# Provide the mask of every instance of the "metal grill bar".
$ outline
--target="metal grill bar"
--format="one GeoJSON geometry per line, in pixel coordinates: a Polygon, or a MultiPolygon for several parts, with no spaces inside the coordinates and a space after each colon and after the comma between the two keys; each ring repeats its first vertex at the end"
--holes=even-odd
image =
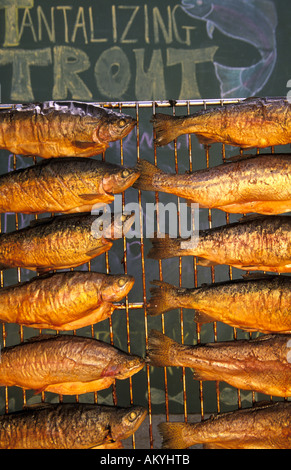
{"type": "MultiPolygon", "coordinates": [[[[134,140],[134,152],[127,153],[126,140],[120,142],[119,159],[121,165],[133,166],[142,158],[144,153],[150,152],[151,157],[155,165],[159,166],[163,161],[159,151],[153,143],[150,151],[144,147],[145,143],[144,137],[145,119],[148,127],[149,116],[147,112],[154,112],[170,108],[173,114],[177,113],[190,114],[197,108],[240,102],[240,98],[227,100],[215,99],[205,100],[151,101],[133,102],[99,102],[95,104],[131,114],[137,119],[136,133],[134,139],[130,136],[126,137],[134,140]]],[[[136,346],[133,342],[133,334],[138,332],[138,336],[145,344],[145,352],[148,348],[148,340],[151,321],[147,314],[148,290],[150,281],[148,273],[148,262],[146,258],[146,241],[144,237],[144,219],[142,210],[143,192],[136,189],[138,204],[140,209],[139,218],[141,233],[139,244],[139,254],[141,285],[141,290],[137,294],[138,300],[130,301],[130,294],[121,302],[116,303],[115,307],[118,312],[112,315],[124,315],[127,351],[132,352],[136,346]],[[131,328],[133,315],[141,314],[144,310],[144,331],[136,332],[131,328]]],[[[146,422],[148,436],[145,448],[156,448],[156,430],[154,426],[155,405],[153,391],[153,371],[150,366],[146,364],[145,371],[145,386],[144,393],[146,397],[148,409],[148,418],[146,422]]],[[[188,136],[186,147],[174,141],[174,148],[167,151],[172,153],[176,174],[180,171],[180,164],[187,162],[190,171],[194,171],[197,161],[194,148],[194,137],[188,136]]],[[[192,381],[185,368],[181,368],[181,389],[182,395],[181,412],[186,423],[190,418],[189,408],[192,397],[189,391],[192,381]]],[[[169,394],[169,371],[165,367],[163,372],[164,388],[164,414],[161,418],[162,421],[169,421],[171,417],[171,406],[169,394]]],[[[213,410],[208,410],[205,399],[205,383],[200,380],[197,388],[200,402],[200,419],[204,419],[206,413],[213,410]]],[[[122,256],[124,273],[131,274],[132,267],[127,240],[123,236],[122,256]]],[[[128,378],[128,404],[139,404],[136,397],[139,391],[135,385],[137,377],[128,378]]],[[[176,318],[177,330],[183,344],[185,340],[185,321],[186,315],[181,307],[176,318]]],[[[117,334],[112,317],[102,323],[107,324],[110,344],[115,345],[117,334]]],[[[194,256],[191,277],[194,287],[198,287],[201,282],[197,260],[194,256]]],[[[124,398],[119,395],[116,383],[112,387],[112,401],[115,406],[123,402],[124,398]]],[[[177,285],[183,286],[183,259],[178,258],[178,270],[177,285]]],[[[9,401],[14,392],[5,386],[5,413],[11,411],[9,401]]],[[[216,403],[216,411],[221,412],[221,400],[219,382],[215,385],[216,403]]],[[[2,347],[6,346],[9,336],[7,324],[2,324],[2,347]]],[[[200,324],[193,324],[193,330],[196,334],[197,343],[202,342],[202,328],[200,324]]],[[[204,152],[205,163],[203,167],[209,167],[211,163],[210,147],[205,145],[204,152]]],[[[165,275],[163,261],[157,261],[158,278],[162,281],[165,275]]],[[[110,251],[104,255],[105,272],[109,274],[111,270],[110,259],[110,251]]],[[[132,448],[140,448],[139,429],[131,442],[132,448]]],[[[90,326],[90,333],[94,338],[98,334],[100,324],[90,326]]],[[[166,333],[166,319],[163,313],[160,320],[161,332],[166,333]]],[[[219,341],[218,325],[214,321],[213,326],[214,341],[219,341]]],[[[215,267],[209,268],[211,282],[215,282],[216,278],[215,267]]],[[[20,324],[19,331],[19,341],[23,341],[25,337],[24,327],[20,324]]],[[[208,210],[208,226],[213,227],[213,212],[208,210]]],[[[181,201],[177,198],[179,230],[181,230],[180,205],[181,201]]],[[[101,157],[103,161],[110,161],[110,151],[106,151],[101,157]]],[[[237,407],[241,408],[241,394],[237,389],[237,407]]],[[[226,159],[226,151],[222,144],[221,155],[221,162],[226,159]]],[[[19,105],[6,105],[0,104],[0,109],[8,109],[19,105]]],[[[21,269],[17,268],[17,275],[18,283],[22,280],[21,269]]],[[[27,392],[23,389],[23,405],[27,404],[27,392]]],[[[0,283],[4,287],[5,273],[1,271],[0,283]]],[[[94,402],[99,403],[99,393],[94,392],[94,402]]],[[[157,210],[156,218],[157,230],[159,230],[159,211],[157,210]]],[[[13,168],[17,169],[17,157],[13,156],[13,168]]],[[[157,204],[160,199],[159,193],[155,193],[154,199],[157,204]]],[[[40,401],[45,401],[47,397],[46,393],[42,392],[40,401]]],[[[16,229],[20,228],[17,214],[15,218],[16,229]]],[[[232,280],[232,269],[229,267],[228,278],[232,280]]],[[[125,193],[122,197],[122,209],[125,207],[125,193]]],[[[233,340],[237,338],[237,331],[233,328],[233,340]]],[[[82,401],[83,396],[75,396],[76,401],[82,401]]],[[[59,402],[64,401],[64,396],[58,396],[59,402]]],[[[92,263],[88,263],[87,269],[92,270],[92,263]]],[[[226,223],[229,223],[229,214],[226,214],[226,223]]],[[[251,400],[256,401],[254,392],[251,400]]],[[[0,231],[3,232],[3,228],[0,221],[0,231]]],[[[79,334],[76,330],[71,334],[79,334]]]]}

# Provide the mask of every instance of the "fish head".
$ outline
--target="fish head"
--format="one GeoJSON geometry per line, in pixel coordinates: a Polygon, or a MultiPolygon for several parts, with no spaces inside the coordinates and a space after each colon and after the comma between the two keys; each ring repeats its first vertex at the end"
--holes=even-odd
{"type": "Polygon", "coordinates": [[[94,238],[101,238],[104,240],[113,240],[123,238],[130,229],[134,221],[135,216],[135,212],[129,213],[117,213],[111,216],[110,212],[105,212],[97,217],[96,217],[91,225],[91,233],[94,238]]]}
{"type": "Polygon", "coordinates": [[[147,414],[147,410],[141,406],[133,406],[129,408],[122,408],[118,409],[114,417],[111,422],[110,427],[110,435],[113,440],[125,439],[132,435],[139,427],[144,420],[147,414]]]}
{"type": "Polygon", "coordinates": [[[123,357],[119,364],[118,369],[119,369],[116,373],[115,377],[118,379],[122,380],[127,378],[130,377],[138,372],[144,367],[145,363],[145,359],[139,356],[130,354],[131,355],[127,355],[127,359],[123,357]]]}
{"type": "Polygon", "coordinates": [[[125,275],[110,275],[106,279],[102,285],[102,299],[105,301],[119,301],[125,297],[133,287],[135,280],[133,276],[125,275]]]}
{"type": "Polygon", "coordinates": [[[110,377],[121,380],[126,379],[130,377],[140,371],[144,367],[145,363],[145,359],[139,356],[127,353],[116,348],[115,349],[114,353],[108,361],[102,372],[101,377],[106,378],[110,377]]]}
{"type": "Polygon", "coordinates": [[[140,175],[140,171],[136,168],[115,167],[117,168],[110,171],[103,176],[102,185],[105,192],[113,194],[119,193],[124,191],[128,188],[132,186],[134,182],[138,179],[140,175]]]}
{"type": "Polygon", "coordinates": [[[198,18],[202,18],[205,16],[212,10],[213,6],[213,1],[211,0],[182,0],[182,5],[181,5],[184,10],[193,17],[198,18]]]}
{"type": "Polygon", "coordinates": [[[111,142],[119,140],[127,136],[132,130],[135,126],[137,122],[134,118],[128,115],[121,113],[116,113],[112,112],[107,115],[105,119],[101,123],[94,131],[92,137],[94,142],[111,142]]]}

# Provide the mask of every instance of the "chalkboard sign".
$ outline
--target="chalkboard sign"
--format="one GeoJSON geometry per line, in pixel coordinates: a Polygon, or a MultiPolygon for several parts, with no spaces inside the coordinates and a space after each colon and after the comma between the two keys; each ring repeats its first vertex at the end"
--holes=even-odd
{"type": "Polygon", "coordinates": [[[2,102],[18,102],[51,99],[70,99],[102,101],[123,100],[148,100],[246,97],[261,94],[270,95],[287,94],[287,82],[291,78],[289,65],[290,23],[285,2],[273,0],[188,0],[160,2],[150,0],[136,3],[126,0],[122,2],[65,0],[57,5],[51,1],[43,2],[36,0],[0,0],[0,77],[2,102]]]}
{"type": "MultiPolygon", "coordinates": [[[[106,152],[105,161],[133,167],[140,157],[157,164],[165,172],[197,170],[222,163],[222,157],[237,155],[239,149],[227,147],[224,154],[218,144],[206,149],[193,137],[184,136],[162,148],[154,149],[151,117],[157,106],[160,112],[186,114],[226,99],[234,100],[251,96],[287,96],[291,93],[290,40],[290,14],[285,2],[278,0],[177,0],[137,2],[126,0],[119,2],[104,0],[65,0],[61,2],[33,0],[0,0],[0,96],[2,105],[50,100],[76,100],[100,103],[138,118],[138,126],[121,142],[114,142],[106,152]]],[[[238,399],[245,406],[252,406],[252,399],[267,398],[251,391],[240,392],[224,383],[219,389],[215,382],[194,381],[191,369],[168,368],[166,396],[164,369],[145,369],[132,379],[133,387],[129,388],[128,381],[118,381],[113,395],[111,389],[98,392],[98,403],[126,405],[132,402],[146,406],[150,403],[153,414],[165,412],[165,400],[170,405],[166,413],[201,413],[201,395],[205,414],[237,408],[238,399]]],[[[151,280],[159,279],[161,272],[158,262],[145,259],[151,245],[150,239],[137,237],[126,241],[126,256],[124,260],[124,240],[117,241],[107,257],[95,257],[90,268],[100,272],[121,273],[125,270],[135,277],[135,285],[128,297],[128,304],[113,314],[110,329],[106,321],[79,330],[77,334],[95,337],[108,342],[113,340],[117,347],[139,355],[145,355],[147,335],[152,327],[161,330],[161,317],[147,317],[144,312],[144,300],[150,297],[151,280]],[[134,303],[138,308],[129,308],[134,303]]],[[[163,280],[176,286],[191,287],[216,281],[230,280],[229,266],[196,267],[192,256],[180,262],[178,258],[164,261],[162,266],[163,280]]],[[[193,310],[184,313],[177,309],[164,316],[165,333],[180,343],[182,326],[184,343],[196,344],[198,338],[193,310]]],[[[199,333],[200,342],[233,340],[233,328],[220,322],[216,329],[212,324],[205,324],[199,333]]],[[[0,161],[0,174],[34,164],[39,159],[13,155],[2,149],[0,161]]],[[[12,411],[23,406],[23,392],[15,387],[6,396],[3,386],[0,391],[0,411],[12,411]]],[[[22,214],[1,214],[1,232],[9,231],[27,226],[35,216],[22,214]]],[[[202,230],[209,227],[209,220],[215,226],[226,224],[226,215],[222,211],[199,209],[199,226],[202,230]]],[[[136,202],[143,208],[147,202],[156,203],[155,193],[128,188],[123,203],[136,202]]],[[[22,269],[5,271],[1,283],[5,286],[30,279],[35,273],[22,269]]],[[[19,325],[7,324],[1,332],[1,348],[5,339],[7,345],[19,343],[19,325]]],[[[160,202],[179,204],[178,198],[160,193],[160,202]]],[[[41,399],[30,390],[25,393],[28,405],[41,399]]],[[[34,329],[23,327],[24,340],[38,333],[34,329]]],[[[85,394],[80,401],[92,402],[97,397],[85,394]]],[[[232,273],[233,279],[240,278],[244,272],[237,270],[232,273]]],[[[237,331],[238,338],[250,337],[246,331],[237,331]]],[[[47,401],[57,401],[57,396],[47,393],[47,401]]],[[[146,226],[145,213],[140,219],[146,226]]],[[[235,214],[229,221],[236,221],[235,214]]]]}

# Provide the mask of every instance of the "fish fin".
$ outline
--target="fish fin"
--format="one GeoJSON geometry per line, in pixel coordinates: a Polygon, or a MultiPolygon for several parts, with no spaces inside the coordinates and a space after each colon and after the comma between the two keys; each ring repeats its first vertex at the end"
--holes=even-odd
{"type": "Polygon", "coordinates": [[[154,281],[151,283],[157,286],[150,289],[152,296],[148,305],[147,309],[148,315],[155,316],[160,314],[174,309],[178,306],[177,301],[176,295],[178,290],[172,285],[162,281],[154,281]]]}
{"type": "Polygon", "coordinates": [[[67,382],[48,385],[44,390],[47,391],[59,394],[67,395],[71,395],[87,393],[102,390],[108,388],[115,381],[114,377],[106,377],[102,378],[87,382],[67,382]]]}
{"type": "Polygon", "coordinates": [[[37,271],[40,275],[43,274],[47,273],[52,270],[55,269],[53,266],[49,267],[45,266],[38,266],[35,268],[31,268],[27,267],[27,269],[33,269],[37,271]]]}
{"type": "Polygon", "coordinates": [[[209,21],[207,21],[206,26],[207,33],[209,38],[212,39],[213,39],[213,35],[215,28],[215,24],[213,22],[209,21]]]}
{"type": "Polygon", "coordinates": [[[195,316],[194,318],[195,322],[200,323],[209,323],[214,321],[215,319],[211,316],[210,315],[205,313],[201,311],[197,311],[196,313],[195,311],[195,316]]]}
{"type": "Polygon", "coordinates": [[[232,97],[237,91],[241,91],[243,87],[242,74],[245,68],[236,68],[225,66],[214,61],[215,73],[218,79],[220,84],[221,98],[232,97]]]}
{"type": "Polygon", "coordinates": [[[56,338],[56,335],[52,334],[42,334],[40,335],[34,336],[27,339],[24,341],[31,342],[35,342],[45,340],[52,339],[56,338]]]}
{"type": "Polygon", "coordinates": [[[164,172],[148,161],[144,160],[140,160],[137,165],[137,169],[140,173],[140,175],[133,185],[133,187],[140,190],[155,191],[159,189],[155,184],[153,181],[154,176],[157,174],[165,174],[164,172]]]}
{"type": "Polygon", "coordinates": [[[98,203],[100,200],[100,202],[104,201],[105,202],[114,200],[114,196],[112,196],[108,194],[103,195],[97,194],[91,193],[93,194],[79,194],[78,196],[83,199],[87,201],[90,201],[98,199],[98,203]]]}
{"type": "Polygon", "coordinates": [[[178,137],[179,133],[179,129],[176,129],[178,123],[181,123],[181,118],[175,116],[164,114],[158,113],[153,116],[151,121],[153,124],[153,128],[156,134],[154,139],[154,143],[158,146],[162,146],[166,145],[178,137]]]}
{"type": "Polygon", "coordinates": [[[238,222],[241,223],[257,220],[264,219],[266,218],[266,215],[262,214],[248,214],[238,219],[238,222]]]}
{"type": "Polygon", "coordinates": [[[113,244],[113,243],[109,241],[106,239],[102,240],[103,245],[102,247],[98,247],[88,251],[87,253],[86,251],[86,256],[93,258],[100,255],[109,249],[110,249],[113,244]],[[107,247],[110,245],[110,248],[107,247]]]}
{"type": "Polygon", "coordinates": [[[111,316],[115,309],[114,305],[108,302],[104,302],[96,308],[85,315],[81,317],[64,324],[58,325],[54,325],[56,330],[74,330],[86,326],[98,323],[106,319],[111,316]]]}
{"type": "Polygon", "coordinates": [[[248,280],[254,280],[265,279],[269,279],[274,277],[274,275],[270,273],[269,274],[265,273],[247,273],[242,275],[243,279],[248,280]]]}
{"type": "Polygon", "coordinates": [[[181,248],[181,239],[177,238],[170,238],[168,234],[164,234],[163,238],[159,237],[155,234],[154,238],[151,238],[152,246],[147,256],[148,258],[155,259],[165,259],[174,257],[187,254],[187,250],[181,248]]]}
{"type": "Polygon", "coordinates": [[[266,400],[263,400],[259,402],[254,402],[252,406],[256,408],[263,408],[271,406],[275,405],[274,404],[274,402],[266,400]]]}
{"type": "Polygon", "coordinates": [[[194,370],[193,373],[193,378],[194,380],[203,381],[211,381],[216,380],[213,373],[208,373],[205,371],[200,371],[198,372],[194,370]]]}
{"type": "MultiPolygon", "coordinates": [[[[230,157],[226,157],[224,161],[225,164],[229,163],[233,163],[242,161],[251,159],[252,158],[256,158],[257,156],[258,155],[248,154],[243,154],[241,155],[237,155],[230,157]]],[[[263,154],[260,155],[263,156],[263,154]]]]}
{"type": "Polygon", "coordinates": [[[30,227],[34,227],[49,223],[50,222],[52,222],[55,218],[56,217],[49,216],[47,217],[45,217],[31,220],[29,224],[30,227]]]}
{"type": "Polygon", "coordinates": [[[197,134],[195,134],[200,144],[209,145],[215,142],[212,138],[209,138],[203,135],[199,134],[195,133],[197,134]]]}
{"type": "Polygon", "coordinates": [[[210,267],[212,266],[216,266],[218,263],[215,262],[210,260],[199,257],[197,259],[197,263],[199,266],[210,267]]]}
{"type": "Polygon", "coordinates": [[[54,405],[52,403],[44,402],[39,402],[41,403],[25,404],[24,404],[22,408],[25,410],[32,410],[43,409],[50,408],[54,405]]]}
{"type": "Polygon", "coordinates": [[[248,270],[261,270],[262,268],[261,266],[255,265],[243,265],[242,263],[241,268],[241,269],[248,270]]]}
{"type": "Polygon", "coordinates": [[[158,427],[160,434],[162,438],[162,449],[184,449],[189,447],[194,444],[188,440],[190,439],[185,432],[188,427],[188,423],[174,423],[167,422],[163,423],[159,423],[158,427]]]}
{"type": "Polygon", "coordinates": [[[101,444],[93,447],[90,449],[124,449],[124,447],[121,441],[119,440],[116,441],[110,440],[106,438],[104,442],[101,444]]]}
{"type": "Polygon", "coordinates": [[[44,217],[36,219],[31,220],[29,226],[33,227],[45,224],[51,223],[57,220],[63,220],[77,218],[83,215],[88,215],[88,211],[84,211],[86,212],[82,212],[72,213],[68,215],[63,213],[52,216],[44,217]]]}
{"type": "Polygon", "coordinates": [[[157,330],[151,330],[149,337],[147,357],[146,358],[146,362],[150,365],[156,367],[163,367],[179,365],[179,363],[174,363],[175,361],[176,353],[173,357],[173,349],[175,349],[175,352],[180,345],[178,343],[157,330]]]}
{"type": "Polygon", "coordinates": [[[44,386],[38,389],[35,389],[33,395],[36,395],[41,393],[47,390],[47,385],[44,386]]]}
{"type": "Polygon", "coordinates": [[[86,142],[78,141],[73,141],[72,144],[76,147],[81,149],[85,149],[89,148],[94,147],[94,142],[90,141],[92,142],[84,141],[86,142]]]}

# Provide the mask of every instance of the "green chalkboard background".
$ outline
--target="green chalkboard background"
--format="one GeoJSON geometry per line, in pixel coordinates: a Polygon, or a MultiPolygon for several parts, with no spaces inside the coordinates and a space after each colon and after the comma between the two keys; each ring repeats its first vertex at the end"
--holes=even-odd
{"type": "MultiPolygon", "coordinates": [[[[146,2],[95,0],[75,0],[59,2],[32,0],[0,0],[0,68],[1,104],[9,104],[36,101],[69,99],[98,102],[129,102],[155,100],[200,100],[257,96],[286,96],[291,89],[291,28],[289,3],[285,0],[204,0],[164,1],[150,0],[146,2]]],[[[139,238],[128,240],[127,248],[128,272],[136,277],[136,284],[129,296],[129,302],[143,302],[139,238]]],[[[145,320],[143,310],[137,309],[129,312],[131,353],[145,355],[145,320]]],[[[140,108],[140,156],[154,162],[151,121],[152,108],[140,108]]],[[[183,413],[183,396],[181,372],[170,368],[168,374],[170,413],[183,413]]],[[[153,413],[165,413],[164,370],[151,370],[151,396],[153,413]]],[[[113,328],[115,345],[126,350],[127,338],[125,311],[121,310],[113,314],[113,328]]],[[[199,383],[193,381],[189,369],[186,373],[187,383],[187,411],[200,413],[199,383]]],[[[148,389],[146,371],[133,377],[133,403],[147,405],[148,389]]],[[[6,151],[1,151],[0,173],[32,164],[32,159],[19,156],[15,158],[6,151]]],[[[136,130],[123,141],[124,165],[133,166],[137,162],[136,130]]],[[[166,171],[175,171],[174,148],[171,144],[157,152],[159,166],[166,171]]],[[[220,398],[221,410],[228,410],[237,407],[237,391],[222,383],[220,398]]],[[[204,413],[217,411],[216,383],[204,383],[204,413]]],[[[180,341],[179,311],[167,313],[164,327],[168,335],[180,341]]],[[[184,312],[184,340],[191,345],[197,341],[193,312],[184,312]]],[[[189,171],[188,145],[186,137],[178,140],[178,172],[189,171]]],[[[121,262],[123,244],[118,242],[108,255],[112,273],[124,272],[121,262]]],[[[168,260],[163,263],[164,280],[177,285],[179,273],[178,260],[168,260]]],[[[205,151],[192,136],[193,170],[206,166],[205,151]]],[[[185,287],[193,287],[193,260],[184,259],[182,280],[185,287]]],[[[23,398],[21,389],[12,388],[9,392],[9,411],[22,407],[23,398]]],[[[146,260],[145,272],[147,277],[146,294],[149,295],[150,281],[159,277],[158,264],[146,260]]],[[[127,405],[130,401],[128,381],[117,383],[118,404],[127,405]]],[[[19,326],[6,325],[6,345],[19,342],[19,326]]],[[[106,153],[106,161],[120,162],[120,143],[114,143],[106,153]]],[[[94,327],[95,337],[109,341],[108,322],[103,322],[94,327]]],[[[233,330],[225,325],[218,324],[218,340],[233,339],[233,330]]],[[[213,145],[210,150],[210,166],[221,163],[221,147],[213,145]]],[[[15,228],[15,215],[6,213],[2,218],[2,231],[15,228]]],[[[204,325],[201,331],[201,341],[214,341],[213,325],[204,325]]],[[[215,268],[215,280],[227,280],[229,275],[226,265],[215,268]]],[[[211,282],[210,268],[200,268],[198,283],[211,282]]],[[[17,282],[17,271],[9,270],[4,273],[4,285],[17,282]]],[[[213,210],[212,219],[213,225],[225,224],[225,214],[213,210]]],[[[111,389],[98,393],[99,402],[112,403],[111,389]]],[[[92,269],[105,271],[105,258],[101,257],[92,262],[92,269]]],[[[208,210],[200,210],[200,228],[208,227],[208,210]]],[[[242,405],[248,406],[253,398],[251,392],[241,392],[242,405]]],[[[137,191],[129,188],[125,197],[126,202],[137,201],[137,191]]],[[[161,318],[148,319],[148,327],[161,329],[161,318]]],[[[19,216],[19,228],[28,224],[33,216],[19,216]]],[[[154,194],[143,193],[142,203],[155,201],[154,194]]],[[[0,391],[0,411],[5,409],[5,397],[3,387],[0,391]]],[[[28,390],[27,402],[32,403],[41,399],[28,390]]],[[[24,328],[24,338],[34,336],[38,330],[24,328]]],[[[21,270],[21,280],[27,280],[34,275],[27,270],[21,270]]],[[[91,327],[80,330],[78,334],[91,336],[91,327]]],[[[226,156],[235,155],[238,150],[230,147],[226,149],[226,156]]],[[[124,107],[123,111],[134,116],[136,109],[124,107]]],[[[161,202],[178,201],[161,194],[161,202]]],[[[57,401],[58,397],[46,393],[47,401],[57,401]]],[[[94,395],[82,396],[82,401],[92,401],[94,395]]],[[[188,113],[185,107],[176,109],[176,113],[188,113]]],[[[239,278],[242,273],[235,269],[234,277],[239,278]]],[[[247,333],[240,331],[237,337],[247,337],[247,333]]],[[[145,239],[145,253],[151,244],[145,239]]],[[[288,152],[289,146],[280,150],[288,152]]]]}
{"type": "Polygon", "coordinates": [[[189,99],[225,97],[243,97],[256,94],[271,95],[286,94],[287,83],[290,78],[290,13],[287,2],[280,0],[215,0],[184,0],[185,5],[177,1],[119,2],[86,0],[82,2],[72,0],[60,2],[29,0],[0,0],[0,71],[2,103],[52,99],[111,100],[189,99]],[[243,85],[238,85],[238,75],[241,68],[245,68],[242,78],[243,85]]]}

